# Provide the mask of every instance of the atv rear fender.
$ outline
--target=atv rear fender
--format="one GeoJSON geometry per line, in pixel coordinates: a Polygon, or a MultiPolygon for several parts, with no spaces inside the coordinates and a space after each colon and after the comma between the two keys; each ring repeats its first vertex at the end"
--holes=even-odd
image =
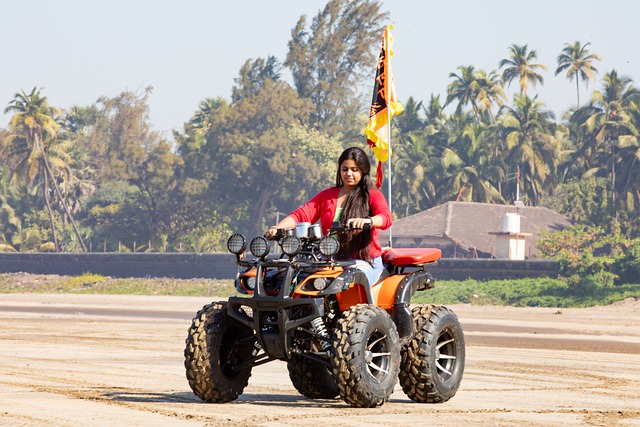
{"type": "Polygon", "coordinates": [[[412,338],[414,333],[413,326],[413,316],[410,308],[411,298],[416,291],[424,290],[434,287],[434,278],[425,268],[426,264],[434,263],[441,258],[441,250],[436,248],[399,248],[386,250],[381,257],[388,268],[386,269],[393,274],[382,282],[378,300],[379,305],[387,310],[391,308],[392,317],[394,318],[402,345],[412,338]],[[412,273],[402,274],[405,269],[413,269],[412,273]],[[393,296],[393,306],[389,306],[393,296]],[[397,277],[403,277],[398,282],[397,277]]]}

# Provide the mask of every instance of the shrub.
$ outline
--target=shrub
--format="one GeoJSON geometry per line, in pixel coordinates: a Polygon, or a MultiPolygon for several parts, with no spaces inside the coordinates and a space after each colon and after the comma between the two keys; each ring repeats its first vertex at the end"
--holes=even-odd
{"type": "Polygon", "coordinates": [[[617,284],[635,284],[640,283],[640,239],[635,239],[629,246],[627,252],[616,258],[612,264],[611,269],[618,277],[617,284]]]}

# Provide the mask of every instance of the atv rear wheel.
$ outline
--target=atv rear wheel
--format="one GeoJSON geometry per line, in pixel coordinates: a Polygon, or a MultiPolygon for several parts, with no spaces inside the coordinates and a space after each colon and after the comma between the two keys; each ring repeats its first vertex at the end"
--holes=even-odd
{"type": "Polygon", "coordinates": [[[184,353],[186,374],[190,387],[197,396],[205,402],[216,403],[228,402],[236,399],[243,391],[251,374],[251,365],[239,366],[251,359],[255,352],[254,344],[255,340],[253,330],[231,318],[227,314],[226,302],[215,302],[205,306],[198,312],[189,329],[184,353]]]}
{"type": "Polygon", "coordinates": [[[313,399],[331,399],[339,395],[339,391],[334,379],[329,368],[325,365],[319,362],[303,357],[297,356],[287,361],[287,366],[290,378],[297,391],[304,396],[313,399]]]}
{"type": "Polygon", "coordinates": [[[414,336],[402,349],[402,360],[399,378],[404,392],[411,399],[420,403],[440,403],[448,400],[455,395],[460,385],[463,375],[465,359],[465,347],[463,331],[456,315],[450,310],[443,306],[424,305],[413,308],[414,336]]]}
{"type": "Polygon", "coordinates": [[[399,339],[396,327],[391,318],[386,311],[373,305],[359,304],[344,311],[338,322],[332,352],[332,360],[333,374],[342,398],[350,405],[356,407],[372,407],[381,406],[389,398],[397,381],[400,361],[400,348],[399,339]]]}

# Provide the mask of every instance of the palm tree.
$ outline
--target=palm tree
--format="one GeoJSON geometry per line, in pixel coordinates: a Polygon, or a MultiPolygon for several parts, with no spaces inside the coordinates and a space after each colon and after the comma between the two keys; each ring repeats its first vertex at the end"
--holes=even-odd
{"type": "Polygon", "coordinates": [[[496,122],[492,110],[494,104],[501,108],[506,97],[506,96],[503,90],[503,83],[498,74],[494,71],[492,71],[488,74],[482,70],[477,70],[476,74],[477,88],[476,97],[480,111],[487,111],[491,118],[491,123],[496,122]]]}
{"type": "MultiPolygon", "coordinates": [[[[626,203],[626,209],[630,212],[638,212],[640,209],[640,142],[636,132],[636,135],[620,139],[619,147],[619,168],[616,191],[626,203]]],[[[635,220],[638,221],[637,214],[635,220]]]]}
{"type": "Polygon", "coordinates": [[[589,80],[593,80],[598,71],[593,64],[594,61],[602,59],[596,54],[589,53],[588,49],[589,43],[582,45],[579,41],[575,41],[573,44],[565,43],[565,47],[557,58],[558,67],[555,72],[555,76],[566,70],[566,76],[571,82],[575,76],[576,81],[577,107],[579,109],[579,82],[580,78],[588,85],[589,80]]]}
{"type": "Polygon", "coordinates": [[[393,120],[393,124],[399,131],[401,136],[415,131],[419,131],[423,129],[425,125],[424,120],[420,117],[420,113],[423,109],[422,101],[418,102],[412,97],[409,97],[407,101],[403,103],[404,109],[403,113],[393,120]]]}
{"type": "Polygon", "coordinates": [[[430,142],[430,136],[427,131],[415,131],[404,136],[396,147],[394,164],[395,168],[393,183],[398,189],[394,193],[398,201],[397,206],[405,206],[405,216],[419,212],[435,205],[435,185],[430,172],[434,167],[437,159],[433,154],[435,148],[430,142]]]}
{"type": "MultiPolygon", "coordinates": [[[[586,129],[593,137],[593,151],[599,163],[587,172],[587,175],[607,173],[610,177],[612,192],[612,208],[616,208],[616,187],[617,189],[616,163],[620,161],[620,153],[616,150],[625,148],[635,154],[634,145],[637,141],[639,131],[632,118],[640,103],[640,91],[633,86],[630,78],[618,75],[615,69],[603,76],[603,91],[594,91],[591,105],[576,112],[576,115],[587,108],[590,114],[584,123],[586,129]]],[[[625,160],[624,165],[631,164],[625,160]]]]}
{"type": "Polygon", "coordinates": [[[543,109],[543,104],[535,98],[531,99],[527,95],[514,97],[514,107],[504,107],[500,115],[500,120],[504,131],[507,147],[506,159],[507,163],[519,167],[521,175],[521,181],[524,191],[534,206],[538,205],[547,176],[555,174],[560,148],[554,136],[553,127],[553,113],[543,109]]]}
{"type": "Polygon", "coordinates": [[[484,70],[477,70],[472,66],[459,66],[460,75],[451,72],[450,77],[455,80],[448,86],[448,92],[445,106],[457,100],[458,104],[455,113],[459,115],[464,105],[470,104],[477,121],[481,112],[488,112],[493,122],[494,118],[491,108],[495,104],[502,106],[505,96],[499,76],[495,71],[491,71],[488,75],[484,70]]]}
{"type": "Polygon", "coordinates": [[[8,170],[0,167],[0,252],[7,251],[14,251],[11,241],[13,235],[20,232],[22,227],[21,219],[14,206],[13,201],[20,198],[16,187],[11,185],[10,180],[10,175],[8,170]]]}
{"type": "Polygon", "coordinates": [[[503,81],[508,85],[515,79],[519,79],[520,93],[521,97],[525,95],[529,84],[534,86],[538,83],[543,84],[545,79],[535,70],[547,70],[546,66],[542,64],[531,63],[538,58],[535,50],[528,51],[528,45],[520,46],[514,44],[509,47],[509,58],[501,60],[499,64],[499,68],[506,67],[503,72],[502,77],[503,81]]]}
{"type": "Polygon", "coordinates": [[[455,113],[459,115],[466,104],[471,104],[474,115],[477,118],[479,110],[476,101],[478,88],[478,84],[476,80],[476,74],[474,66],[459,66],[460,75],[451,72],[449,76],[455,80],[448,86],[447,100],[446,98],[445,106],[449,105],[453,100],[458,102],[455,113]]]}
{"type": "MultiPolygon", "coordinates": [[[[51,141],[60,127],[54,117],[61,113],[58,109],[49,105],[46,97],[40,96],[40,91],[34,87],[28,95],[24,90],[16,94],[14,98],[5,109],[5,113],[14,113],[10,121],[9,126],[12,133],[6,138],[4,142],[10,153],[20,155],[21,159],[18,166],[18,174],[22,176],[28,184],[32,185],[38,176],[42,175],[44,184],[42,189],[49,216],[55,248],[58,250],[58,245],[52,207],[51,206],[49,179],[53,184],[57,195],[64,208],[85,251],[86,247],[80,237],[73,219],[64,202],[56,177],[52,171],[49,158],[55,159],[50,154],[51,141]]],[[[61,166],[57,156],[53,166],[61,166]]]]}
{"type": "Polygon", "coordinates": [[[491,147],[486,137],[488,134],[486,126],[472,120],[464,115],[455,116],[448,122],[449,138],[448,147],[444,149],[441,158],[443,176],[439,184],[439,200],[443,202],[448,200],[471,201],[486,203],[504,203],[504,200],[494,183],[499,182],[503,172],[489,161],[491,154],[491,147]]]}

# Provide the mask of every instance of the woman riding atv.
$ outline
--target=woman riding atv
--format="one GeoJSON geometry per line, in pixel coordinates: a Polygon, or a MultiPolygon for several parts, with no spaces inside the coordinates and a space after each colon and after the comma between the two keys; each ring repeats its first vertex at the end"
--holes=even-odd
{"type": "Polygon", "coordinates": [[[335,186],[322,191],[304,205],[294,211],[276,225],[271,227],[265,234],[268,238],[275,236],[278,229],[294,229],[297,223],[306,222],[313,224],[319,220],[324,235],[326,235],[334,222],[339,221],[342,225],[355,229],[355,231],[337,236],[340,241],[340,251],[335,258],[342,260],[356,260],[355,267],[361,270],[367,277],[370,284],[376,283],[384,269],[381,257],[382,251],[378,231],[388,229],[392,223],[391,213],[383,194],[371,185],[370,176],[370,163],[365,151],[356,147],[345,149],[339,158],[335,186]]]}

